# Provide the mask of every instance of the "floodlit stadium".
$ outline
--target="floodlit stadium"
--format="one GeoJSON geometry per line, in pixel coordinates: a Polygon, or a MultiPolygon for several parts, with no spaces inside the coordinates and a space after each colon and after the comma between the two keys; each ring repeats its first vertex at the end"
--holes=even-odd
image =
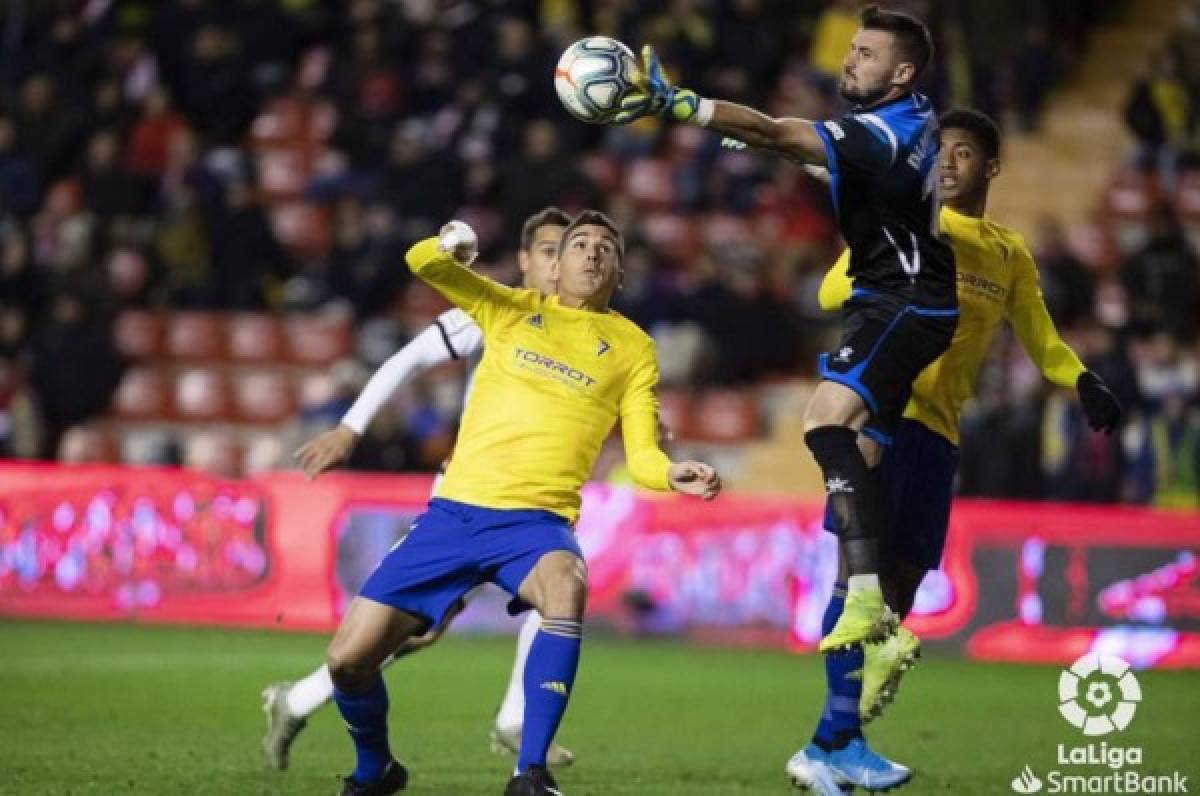
{"type": "Polygon", "coordinates": [[[1196,0],[894,0],[540,0],[9,0],[0,18],[0,794],[614,795],[1188,793],[1200,789],[1193,737],[1200,701],[1200,7],[1196,0]]]}

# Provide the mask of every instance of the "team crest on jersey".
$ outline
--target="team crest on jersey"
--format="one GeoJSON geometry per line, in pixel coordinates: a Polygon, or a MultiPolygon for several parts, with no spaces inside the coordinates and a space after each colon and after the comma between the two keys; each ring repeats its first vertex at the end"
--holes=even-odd
{"type": "Polygon", "coordinates": [[[542,329],[544,325],[542,314],[538,313],[529,317],[527,322],[535,328],[542,329]]]}
{"type": "Polygon", "coordinates": [[[834,357],[834,361],[839,362],[849,362],[854,352],[852,347],[848,346],[843,346],[834,357]]]}
{"type": "Polygon", "coordinates": [[[601,356],[607,352],[611,349],[611,345],[606,341],[602,339],[598,340],[597,352],[597,356],[601,356]]]}

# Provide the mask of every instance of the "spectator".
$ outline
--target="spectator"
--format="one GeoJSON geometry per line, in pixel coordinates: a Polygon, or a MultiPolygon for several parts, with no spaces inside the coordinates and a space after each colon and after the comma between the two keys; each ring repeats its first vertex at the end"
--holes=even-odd
{"type": "Polygon", "coordinates": [[[1193,404],[1196,394],[1180,387],[1172,389],[1165,397],[1162,411],[1143,419],[1136,430],[1134,446],[1133,479],[1135,486],[1134,499],[1164,508],[1200,510],[1200,411],[1193,404]]]}
{"type": "Polygon", "coordinates": [[[142,212],[146,209],[145,183],[126,170],[119,160],[119,141],[114,133],[102,130],[93,136],[88,146],[86,162],[82,177],[82,198],[84,207],[102,219],[132,215],[142,212]]]}
{"type": "Polygon", "coordinates": [[[67,429],[107,409],[122,372],[121,360],[113,344],[109,325],[95,312],[95,301],[74,290],[57,293],[52,301],[48,321],[32,341],[30,382],[37,399],[45,427],[46,437],[43,443],[43,455],[52,456],[58,449],[60,439],[67,429]]]}
{"type": "Polygon", "coordinates": [[[1095,300],[1095,278],[1071,252],[1066,237],[1065,231],[1056,219],[1043,219],[1040,228],[1041,245],[1038,250],[1037,261],[1040,269],[1042,289],[1050,315],[1058,326],[1069,328],[1092,316],[1095,300]]]}
{"type": "Polygon", "coordinates": [[[172,108],[170,94],[165,88],[157,87],[149,94],[143,104],[143,114],[133,127],[128,148],[128,167],[137,176],[159,178],[167,166],[169,146],[176,135],[186,132],[187,124],[183,117],[172,108]]]}
{"type": "Polygon", "coordinates": [[[1177,57],[1171,49],[1161,49],[1153,55],[1149,69],[1134,84],[1125,109],[1125,121],[1137,141],[1136,160],[1141,167],[1158,171],[1165,187],[1173,186],[1179,154],[1190,146],[1195,117],[1190,90],[1180,77],[1177,57]]]}
{"type": "Polygon", "coordinates": [[[11,119],[0,116],[0,217],[10,213],[25,219],[37,210],[40,199],[40,188],[37,175],[31,162],[17,147],[16,130],[11,119]]]}
{"type": "Polygon", "coordinates": [[[1121,279],[1130,301],[1130,321],[1136,325],[1163,329],[1182,340],[1193,340],[1197,330],[1197,320],[1200,315],[1200,265],[1170,206],[1163,202],[1153,212],[1149,239],[1143,247],[1127,259],[1121,273],[1121,279]]]}
{"type": "Polygon", "coordinates": [[[272,281],[280,281],[290,269],[286,256],[276,240],[263,211],[248,185],[242,182],[232,182],[225,191],[226,208],[216,219],[211,232],[213,281],[219,306],[235,309],[259,309],[267,306],[267,292],[272,281]]]}
{"type": "Polygon", "coordinates": [[[596,186],[580,169],[575,159],[560,151],[558,131],[548,120],[537,120],[526,129],[522,156],[509,165],[500,176],[499,201],[508,247],[513,248],[523,220],[545,206],[552,205],[558,206],[570,213],[586,207],[601,207],[602,198],[596,186]]]}
{"type": "Polygon", "coordinates": [[[848,51],[848,44],[858,30],[861,2],[857,0],[834,0],[818,17],[813,33],[811,46],[809,52],[809,61],[812,67],[834,87],[842,74],[844,60],[848,51]]]}
{"type": "Polygon", "coordinates": [[[54,82],[45,74],[35,74],[27,79],[21,89],[20,99],[14,117],[17,128],[17,138],[23,149],[32,159],[35,170],[44,179],[52,181],[67,173],[74,164],[73,154],[80,142],[82,133],[81,122],[71,109],[71,104],[59,100],[54,82]]]}

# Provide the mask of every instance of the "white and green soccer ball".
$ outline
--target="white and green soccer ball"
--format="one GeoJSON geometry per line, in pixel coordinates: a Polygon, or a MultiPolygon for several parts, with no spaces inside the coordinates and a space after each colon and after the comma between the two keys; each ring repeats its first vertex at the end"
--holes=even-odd
{"type": "Polygon", "coordinates": [[[574,42],[561,55],[554,73],[555,90],[562,104],[571,115],[585,122],[599,124],[608,122],[614,113],[620,109],[622,100],[634,89],[633,78],[637,68],[637,61],[632,51],[620,41],[602,36],[589,36],[574,42]]]}

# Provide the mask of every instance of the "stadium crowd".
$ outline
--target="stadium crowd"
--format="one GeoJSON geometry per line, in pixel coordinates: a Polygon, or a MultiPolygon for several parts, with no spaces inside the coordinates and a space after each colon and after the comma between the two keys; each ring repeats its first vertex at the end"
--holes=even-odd
{"type": "MultiPolygon", "coordinates": [[[[720,148],[715,136],[645,120],[626,128],[589,127],[567,117],[554,96],[550,76],[559,50],[586,31],[657,44],[668,65],[700,91],[788,114],[820,119],[837,109],[833,82],[861,4],[855,0],[488,1],[276,0],[66,0],[8,5],[0,15],[4,31],[0,125],[0,447],[4,455],[54,457],[68,428],[104,413],[128,363],[113,340],[112,323],[127,308],[333,313],[353,319],[358,364],[336,368],[338,384],[299,412],[306,425],[334,422],[365,374],[429,319],[411,311],[415,289],[401,256],[407,245],[452,217],[466,218],[482,235],[484,270],[502,280],[515,280],[514,237],[525,217],[545,205],[603,207],[628,234],[627,275],[616,305],[658,339],[665,385],[682,388],[743,387],[783,376],[811,375],[816,352],[828,345],[833,323],[815,307],[816,285],[839,249],[826,188],[793,169],[720,148]]],[[[1197,259],[1169,204],[1162,204],[1140,241],[1112,263],[1083,258],[1051,219],[1036,246],[1047,300],[1070,342],[1131,409],[1121,435],[1090,435],[1071,397],[1046,387],[1009,337],[997,348],[963,432],[962,492],[969,495],[1194,504],[1200,470],[1200,424],[1196,413],[1197,259]]],[[[951,3],[917,0],[903,4],[935,23],[939,64],[929,88],[942,106],[973,103],[1014,129],[1031,129],[1048,90],[1082,54],[1099,5],[1080,0],[951,3]]],[[[1139,139],[1138,165],[1178,175],[1193,151],[1200,82],[1194,63],[1200,22],[1192,20],[1133,88],[1128,117],[1139,139]]],[[[357,454],[357,466],[415,470],[435,467],[456,422],[455,408],[419,388],[404,398],[357,454]]]]}

